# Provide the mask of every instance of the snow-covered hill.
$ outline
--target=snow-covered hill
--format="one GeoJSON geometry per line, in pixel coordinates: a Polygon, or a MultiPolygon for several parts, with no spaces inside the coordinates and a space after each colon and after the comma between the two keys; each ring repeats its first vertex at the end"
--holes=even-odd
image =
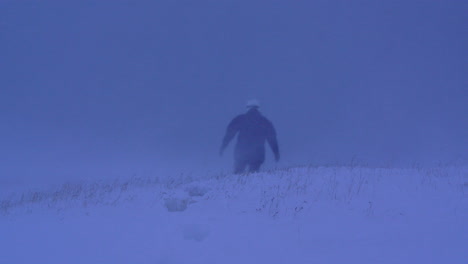
{"type": "Polygon", "coordinates": [[[64,185],[59,188],[21,193],[5,193],[0,196],[0,263],[263,263],[468,263],[468,167],[444,167],[428,169],[405,169],[350,167],[297,167],[247,175],[210,175],[147,179],[133,178],[126,180],[64,185]]]}

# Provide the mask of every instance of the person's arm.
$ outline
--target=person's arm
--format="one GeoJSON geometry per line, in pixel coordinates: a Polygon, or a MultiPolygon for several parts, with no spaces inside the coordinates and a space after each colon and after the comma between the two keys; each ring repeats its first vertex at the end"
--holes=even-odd
{"type": "Polygon", "coordinates": [[[277,140],[276,131],[274,127],[270,121],[268,121],[267,134],[267,141],[274,155],[276,163],[277,162],[278,162],[280,158],[280,156],[278,144],[277,140]]]}
{"type": "Polygon", "coordinates": [[[239,130],[239,124],[241,117],[239,116],[235,118],[229,123],[229,124],[226,130],[225,136],[224,136],[220,150],[219,154],[222,155],[225,149],[236,134],[239,130]]]}

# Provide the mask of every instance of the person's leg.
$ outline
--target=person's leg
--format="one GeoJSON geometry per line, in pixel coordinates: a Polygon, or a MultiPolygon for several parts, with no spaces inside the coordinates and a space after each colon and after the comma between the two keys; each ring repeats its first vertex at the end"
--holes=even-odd
{"type": "Polygon", "coordinates": [[[234,173],[236,174],[240,174],[244,172],[247,165],[247,163],[245,161],[241,160],[235,160],[234,169],[234,173]]]}
{"type": "Polygon", "coordinates": [[[249,163],[249,172],[251,172],[249,173],[258,172],[263,162],[260,161],[257,161],[249,163]]]}

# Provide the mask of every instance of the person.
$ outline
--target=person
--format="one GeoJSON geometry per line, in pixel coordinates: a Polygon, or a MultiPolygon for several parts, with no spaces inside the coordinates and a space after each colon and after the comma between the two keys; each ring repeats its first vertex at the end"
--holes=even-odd
{"type": "Polygon", "coordinates": [[[271,122],[260,113],[259,108],[259,104],[257,100],[249,100],[246,105],[247,109],[247,113],[239,115],[232,120],[227,127],[220,150],[221,157],[225,149],[233,138],[238,134],[237,142],[235,147],[234,156],[234,173],[239,174],[244,172],[248,165],[248,172],[258,172],[265,159],[265,140],[269,144],[274,155],[276,163],[280,158],[280,157],[275,128],[271,122]]]}

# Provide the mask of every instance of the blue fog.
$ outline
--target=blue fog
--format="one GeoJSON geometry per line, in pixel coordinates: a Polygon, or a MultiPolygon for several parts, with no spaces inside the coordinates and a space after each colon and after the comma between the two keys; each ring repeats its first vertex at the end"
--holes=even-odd
{"type": "Polygon", "coordinates": [[[0,3],[0,182],[46,182],[136,175],[141,176],[214,171],[230,171],[232,167],[232,143],[222,159],[217,154],[226,126],[233,117],[245,111],[245,101],[256,97],[261,103],[261,110],[276,126],[282,159],[277,165],[273,162],[271,151],[267,148],[267,161],[263,168],[282,167],[298,164],[328,165],[358,162],[376,166],[401,166],[467,163],[468,69],[468,1],[244,1],[19,1],[7,0],[0,3]]]}

